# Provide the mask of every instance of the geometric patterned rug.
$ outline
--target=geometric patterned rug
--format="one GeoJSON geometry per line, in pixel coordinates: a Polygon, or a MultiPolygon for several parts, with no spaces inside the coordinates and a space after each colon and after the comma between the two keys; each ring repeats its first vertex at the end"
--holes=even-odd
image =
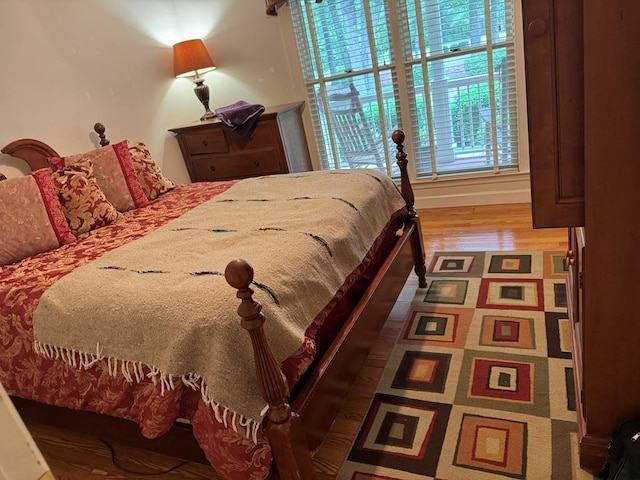
{"type": "Polygon", "coordinates": [[[502,252],[444,252],[435,254],[427,269],[427,288],[417,290],[409,315],[389,358],[365,418],[336,479],[345,480],[437,479],[442,480],[537,479],[571,479],[582,473],[576,466],[576,411],[565,283],[564,254],[559,252],[525,251],[502,252]]]}

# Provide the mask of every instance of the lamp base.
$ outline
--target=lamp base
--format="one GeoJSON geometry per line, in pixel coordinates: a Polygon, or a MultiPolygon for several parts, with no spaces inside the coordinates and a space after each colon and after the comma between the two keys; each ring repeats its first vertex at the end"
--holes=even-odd
{"type": "Polygon", "coordinates": [[[209,105],[209,87],[204,84],[204,78],[197,76],[194,80],[195,85],[194,90],[197,97],[205,108],[205,114],[199,119],[202,121],[218,116],[210,110],[209,105]]]}
{"type": "Polygon", "coordinates": [[[209,119],[216,118],[218,115],[214,112],[208,111],[199,119],[202,121],[204,121],[209,119]]]}

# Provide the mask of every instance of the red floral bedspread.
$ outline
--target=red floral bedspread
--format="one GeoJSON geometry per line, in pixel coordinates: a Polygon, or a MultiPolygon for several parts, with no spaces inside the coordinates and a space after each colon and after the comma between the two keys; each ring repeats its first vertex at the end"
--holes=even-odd
{"type": "Polygon", "coordinates": [[[175,190],[164,195],[147,207],[126,212],[124,221],[102,228],[81,236],[77,241],[54,250],[0,268],[0,380],[9,394],[53,405],[96,412],[131,420],[140,426],[142,434],[149,438],[155,438],[167,432],[174,424],[177,418],[186,418],[191,421],[194,433],[208,459],[220,474],[230,479],[261,479],[267,476],[271,463],[271,451],[265,440],[259,437],[256,444],[242,432],[236,432],[215,420],[213,411],[202,402],[201,394],[176,381],[176,389],[161,391],[161,387],[148,379],[138,383],[129,383],[122,376],[114,377],[110,375],[106,361],[97,363],[88,370],[76,370],[60,359],[50,360],[37,355],[33,349],[32,317],[40,297],[49,286],[76,267],[89,262],[105,252],[142,236],[201,203],[228,189],[236,182],[180,184],[175,190]]]}

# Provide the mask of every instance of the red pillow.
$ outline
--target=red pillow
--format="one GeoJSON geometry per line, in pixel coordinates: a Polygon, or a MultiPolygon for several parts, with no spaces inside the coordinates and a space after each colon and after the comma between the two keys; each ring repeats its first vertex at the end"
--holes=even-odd
{"type": "Polygon", "coordinates": [[[54,185],[51,170],[46,168],[35,171],[30,175],[0,181],[0,250],[0,266],[16,262],[30,256],[60,247],[77,239],[70,230],[58,199],[54,185]]]}
{"type": "Polygon", "coordinates": [[[95,177],[100,188],[104,193],[109,202],[114,205],[119,212],[123,212],[147,205],[148,201],[134,170],[127,142],[123,141],[118,143],[99,148],[86,153],[67,156],[63,158],[55,157],[50,157],[46,159],[55,170],[82,160],[87,159],[92,162],[95,177]]]}
{"type": "Polygon", "coordinates": [[[78,235],[115,222],[123,218],[123,214],[117,211],[115,207],[108,201],[98,185],[93,173],[93,168],[90,160],[81,160],[53,172],[53,178],[60,203],[67,221],[73,233],[78,235]]]}

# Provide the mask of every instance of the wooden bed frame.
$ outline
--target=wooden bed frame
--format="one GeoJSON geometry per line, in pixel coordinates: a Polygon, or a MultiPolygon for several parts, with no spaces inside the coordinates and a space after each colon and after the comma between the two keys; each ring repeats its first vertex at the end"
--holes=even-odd
{"type": "MultiPolygon", "coordinates": [[[[252,298],[252,291],[249,286],[253,278],[253,270],[247,261],[240,259],[230,262],[225,271],[225,278],[230,285],[238,290],[240,323],[249,333],[253,346],[257,377],[262,394],[269,407],[263,422],[263,429],[269,441],[280,478],[286,480],[315,478],[311,452],[317,450],[339,412],[347,395],[396,301],[412,269],[418,274],[420,287],[426,287],[425,254],[419,218],[414,209],[414,196],[407,172],[407,156],[404,150],[404,131],[397,130],[391,135],[397,149],[396,157],[401,177],[401,192],[409,212],[403,230],[391,252],[332,343],[313,370],[308,373],[291,398],[288,389],[263,331],[264,316],[261,311],[261,305],[252,298]]],[[[57,426],[103,438],[118,443],[154,451],[177,457],[209,464],[187,425],[177,424],[170,432],[155,440],[143,438],[136,423],[90,412],[78,411],[41,404],[34,401],[14,398],[14,403],[25,420],[57,426]]],[[[46,156],[59,156],[55,150],[43,142],[31,139],[23,139],[12,142],[0,150],[4,153],[27,161],[33,171],[47,166],[46,156]]],[[[109,144],[103,124],[97,123],[94,128],[103,146],[109,144]]]]}

